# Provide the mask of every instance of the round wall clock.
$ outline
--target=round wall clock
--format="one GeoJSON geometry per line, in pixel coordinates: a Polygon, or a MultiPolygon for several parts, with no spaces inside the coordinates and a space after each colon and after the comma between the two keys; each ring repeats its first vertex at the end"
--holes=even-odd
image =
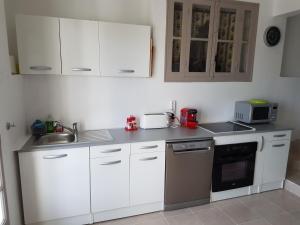
{"type": "Polygon", "coordinates": [[[272,27],[269,27],[265,30],[264,39],[266,45],[270,47],[276,46],[280,41],[281,39],[281,32],[279,28],[275,26],[270,26],[272,27]]]}

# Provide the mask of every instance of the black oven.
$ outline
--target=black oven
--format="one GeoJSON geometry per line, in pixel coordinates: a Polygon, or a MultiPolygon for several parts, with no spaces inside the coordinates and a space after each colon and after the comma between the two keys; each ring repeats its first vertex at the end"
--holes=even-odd
{"type": "Polygon", "coordinates": [[[255,162],[257,148],[258,142],[249,142],[247,143],[243,143],[223,145],[219,145],[215,146],[214,162],[213,167],[212,188],[212,192],[216,192],[249,186],[253,185],[254,176],[255,162]]]}

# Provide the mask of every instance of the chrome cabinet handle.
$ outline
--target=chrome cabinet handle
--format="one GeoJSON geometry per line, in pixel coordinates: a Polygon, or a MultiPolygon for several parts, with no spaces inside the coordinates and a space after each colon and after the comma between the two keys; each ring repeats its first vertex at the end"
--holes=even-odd
{"type": "Polygon", "coordinates": [[[154,145],[152,146],[144,146],[140,148],[142,149],[152,149],[160,147],[158,145],[154,145]]]}
{"type": "Polygon", "coordinates": [[[123,73],[134,73],[135,71],[136,70],[126,69],[122,69],[118,72],[123,73]]]}
{"type": "Polygon", "coordinates": [[[273,147],[284,147],[286,145],[284,144],[278,144],[276,145],[271,146],[273,147]]]}
{"type": "Polygon", "coordinates": [[[49,155],[43,156],[43,159],[54,159],[63,158],[68,156],[68,154],[62,154],[58,155],[49,155]]]}
{"type": "Polygon", "coordinates": [[[121,150],[121,148],[117,149],[115,149],[105,150],[100,153],[109,153],[120,152],[121,150]]]}
{"type": "Polygon", "coordinates": [[[117,160],[117,161],[106,162],[99,164],[102,165],[111,165],[120,164],[121,162],[121,160],[117,160]]]}
{"type": "Polygon", "coordinates": [[[46,66],[31,66],[30,69],[33,70],[41,71],[52,70],[52,67],[46,66]]]}
{"type": "Polygon", "coordinates": [[[156,156],[154,157],[149,157],[140,159],[140,161],[148,161],[155,160],[159,157],[156,156]]]}
{"type": "Polygon", "coordinates": [[[262,140],[260,152],[262,152],[264,147],[264,136],[262,136],[262,140]]]}
{"type": "Polygon", "coordinates": [[[92,71],[92,69],[88,68],[72,68],[72,71],[92,71]]]}
{"type": "Polygon", "coordinates": [[[276,138],[285,137],[288,135],[284,134],[280,134],[279,135],[275,135],[272,137],[276,138]]]}

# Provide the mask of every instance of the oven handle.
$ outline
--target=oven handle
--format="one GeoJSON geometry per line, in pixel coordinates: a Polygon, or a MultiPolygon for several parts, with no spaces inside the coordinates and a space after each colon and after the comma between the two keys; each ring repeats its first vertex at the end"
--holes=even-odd
{"type": "Polygon", "coordinates": [[[206,148],[194,150],[190,150],[176,151],[173,150],[173,153],[177,155],[183,154],[196,153],[206,153],[212,150],[212,148],[210,147],[206,148]]]}

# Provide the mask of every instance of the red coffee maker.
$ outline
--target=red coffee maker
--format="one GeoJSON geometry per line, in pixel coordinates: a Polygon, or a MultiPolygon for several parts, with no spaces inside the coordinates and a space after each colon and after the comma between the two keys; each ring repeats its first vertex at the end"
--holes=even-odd
{"type": "Polygon", "coordinates": [[[187,108],[183,108],[182,110],[181,108],[181,113],[180,120],[181,126],[189,128],[194,129],[198,127],[197,114],[197,110],[195,109],[187,108]]]}

